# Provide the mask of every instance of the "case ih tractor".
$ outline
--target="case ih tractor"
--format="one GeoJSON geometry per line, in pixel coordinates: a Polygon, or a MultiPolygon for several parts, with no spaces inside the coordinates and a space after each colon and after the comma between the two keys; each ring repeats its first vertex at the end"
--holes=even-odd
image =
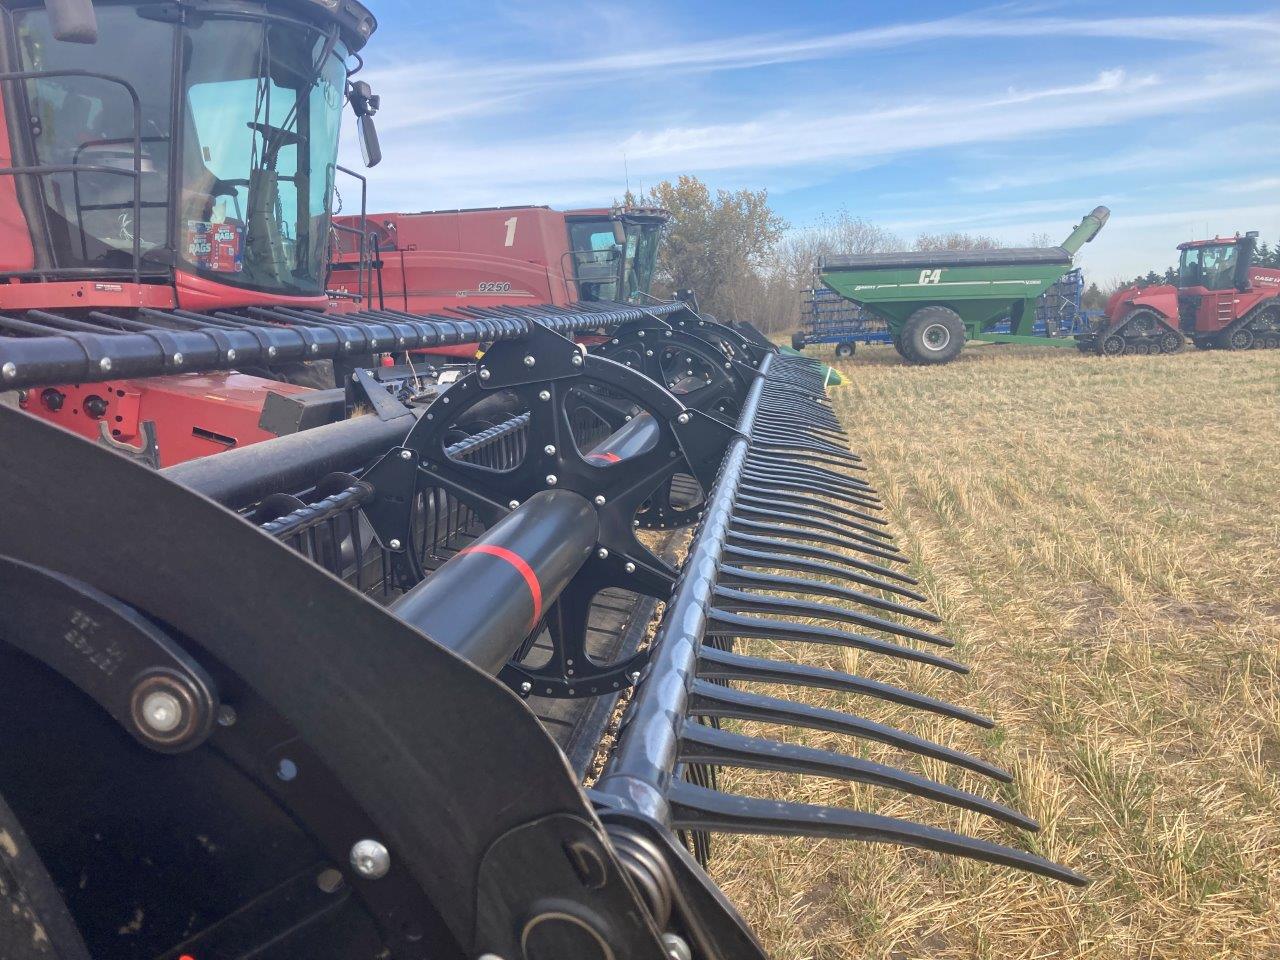
{"type": "Polygon", "coordinates": [[[328,309],[320,260],[343,100],[356,106],[372,157],[371,94],[349,76],[375,20],[353,0],[183,0],[169,3],[2,0],[3,104],[13,160],[3,171],[10,258],[0,314],[0,387],[32,395],[55,383],[102,391],[112,382],[331,360],[365,390],[369,413],[161,469],[0,402],[0,827],[0,957],[11,960],[483,958],[487,960],[750,960],[766,954],[704,869],[719,831],[895,843],[1081,883],[1079,875],[1025,849],[866,810],[780,801],[733,792],[721,771],[751,768],[859,782],[1026,831],[1037,824],[990,796],[1012,776],[996,764],[869,717],[875,700],[913,708],[924,722],[992,726],[986,717],[899,685],[767,655],[744,644],[755,639],[856,649],[883,662],[962,674],[882,518],[883,508],[825,399],[818,365],[677,303],[467,307],[431,314],[361,303],[328,309]],[[359,358],[487,343],[478,361],[386,373],[359,358]],[[821,750],[728,728],[736,720],[835,732],[841,744],[821,750]],[[778,694],[797,684],[844,695],[844,709],[819,708],[778,694]],[[974,775],[972,791],[935,779],[937,763],[974,775]],[[860,741],[886,748],[884,760],[861,756],[860,741]]]}
{"type": "Polygon", "coordinates": [[[1239,350],[1280,347],[1280,269],[1256,266],[1257,232],[1241,236],[1183,243],[1178,248],[1181,252],[1177,285],[1134,286],[1117,291],[1108,302],[1106,314],[1095,331],[1078,338],[1081,350],[1107,354],[1177,352],[1189,338],[1198,348],[1239,350]]]}

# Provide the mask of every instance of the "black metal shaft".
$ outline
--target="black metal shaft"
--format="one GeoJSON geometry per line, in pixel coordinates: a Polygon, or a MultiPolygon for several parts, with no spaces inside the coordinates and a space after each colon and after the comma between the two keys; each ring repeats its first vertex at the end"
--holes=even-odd
{"type": "Polygon", "coordinates": [[[648,451],[656,445],[661,436],[661,428],[654,416],[646,412],[636,415],[617,430],[602,440],[584,457],[589,463],[613,463],[632,458],[648,451]]]}
{"type": "Polygon", "coordinates": [[[586,561],[598,541],[599,527],[595,507],[581,495],[565,490],[551,490],[533,496],[391,605],[392,612],[489,674],[497,674],[538,624],[547,610],[586,561]]]}
{"type": "Polygon", "coordinates": [[[404,440],[417,418],[403,417],[388,421],[369,415],[331,424],[172,466],[159,471],[167,478],[233,509],[249,506],[274,493],[303,491],[327,473],[350,471],[364,466],[404,440]]]}
{"type": "Polygon", "coordinates": [[[742,433],[730,442],[715,489],[706,506],[702,524],[690,548],[684,571],[652,647],[656,651],[643,684],[639,687],[613,757],[595,789],[618,797],[626,806],[665,823],[669,821],[668,788],[678,760],[680,737],[696,675],[701,638],[707,632],[708,616],[738,488],[749,447],[748,437],[774,355],[766,355],[744,403],[738,426],[742,433]]]}

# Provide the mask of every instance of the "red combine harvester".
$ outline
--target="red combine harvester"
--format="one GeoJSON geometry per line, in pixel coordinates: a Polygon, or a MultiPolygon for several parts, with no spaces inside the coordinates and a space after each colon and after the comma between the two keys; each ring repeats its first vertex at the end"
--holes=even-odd
{"type": "Polygon", "coordinates": [[[1178,352],[1189,338],[1200,349],[1242,350],[1280,347],[1280,269],[1256,266],[1257,233],[1249,231],[1246,235],[1183,243],[1178,248],[1181,252],[1177,285],[1133,286],[1117,291],[1108,302],[1106,314],[1096,330],[1078,337],[1080,349],[1108,355],[1178,352]]]}
{"type": "Polygon", "coordinates": [[[342,293],[353,292],[381,307],[423,313],[459,306],[566,305],[583,301],[637,302],[648,299],[661,231],[669,214],[657,208],[601,209],[558,211],[540,205],[416,213],[397,213],[335,218],[339,241],[330,284],[342,293]]]}

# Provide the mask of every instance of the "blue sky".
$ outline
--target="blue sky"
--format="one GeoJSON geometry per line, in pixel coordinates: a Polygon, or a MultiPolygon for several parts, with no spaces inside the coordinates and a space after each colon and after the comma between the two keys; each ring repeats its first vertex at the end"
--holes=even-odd
{"type": "Polygon", "coordinates": [[[370,210],[411,210],[526,203],[563,207],[606,204],[623,192],[683,173],[697,174],[715,188],[768,187],[775,208],[797,229],[841,207],[912,239],[920,231],[963,230],[993,234],[1013,244],[1044,233],[1058,241],[1097,203],[1112,207],[1112,221],[1081,258],[1092,278],[1104,281],[1172,263],[1177,241],[1256,228],[1280,240],[1280,11],[1275,4],[1162,1],[1157,3],[1021,2],[999,4],[844,2],[600,2],[577,4],[513,0],[452,6],[416,0],[366,0],[380,19],[364,75],[383,97],[378,121],[385,160],[371,175],[370,210]]]}

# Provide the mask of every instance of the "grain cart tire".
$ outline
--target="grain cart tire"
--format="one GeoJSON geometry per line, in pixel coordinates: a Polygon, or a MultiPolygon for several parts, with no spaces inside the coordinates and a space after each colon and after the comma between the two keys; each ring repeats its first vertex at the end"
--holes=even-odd
{"type": "Polygon", "coordinates": [[[806,345],[805,337],[802,332],[795,332],[791,338],[791,345],[794,350],[800,351],[804,349],[806,345]]]}
{"type": "Polygon", "coordinates": [[[927,306],[916,310],[908,319],[903,328],[901,339],[907,356],[915,363],[936,365],[949,362],[957,356],[964,345],[965,329],[959,315],[949,308],[938,306],[927,306]]]}
{"type": "Polygon", "coordinates": [[[835,350],[835,356],[841,359],[845,359],[853,357],[857,346],[851,342],[843,342],[836,345],[835,350]]]}
{"type": "Polygon", "coordinates": [[[913,356],[909,351],[907,346],[900,335],[893,337],[892,341],[894,348],[905,361],[912,362],[916,362],[913,356]]]}

